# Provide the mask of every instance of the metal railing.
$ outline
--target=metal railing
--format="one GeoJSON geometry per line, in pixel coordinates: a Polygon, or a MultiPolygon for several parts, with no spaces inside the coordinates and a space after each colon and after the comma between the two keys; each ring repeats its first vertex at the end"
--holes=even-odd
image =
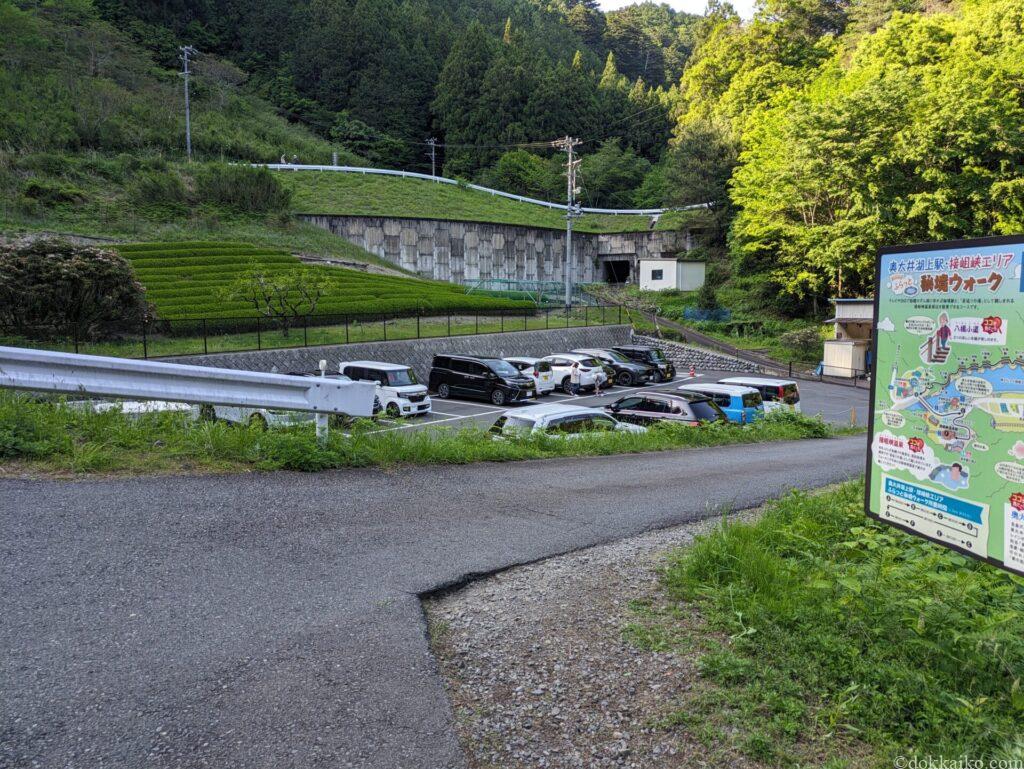
{"type": "Polygon", "coordinates": [[[319,314],[280,319],[255,317],[160,320],[91,328],[88,334],[71,330],[65,334],[34,333],[32,329],[21,329],[20,333],[0,331],[0,343],[16,347],[30,347],[129,358],[153,358],[390,341],[622,324],[624,315],[619,305],[581,305],[568,308],[534,308],[479,312],[426,313],[413,315],[319,314]]]}
{"type": "MultiPolygon", "coordinates": [[[[459,180],[420,173],[395,170],[346,166],[290,164],[273,163],[275,164],[250,164],[255,167],[264,167],[272,170],[295,171],[320,171],[392,176],[424,180],[442,184],[454,185],[497,196],[559,210],[568,210],[568,205],[550,202],[506,192],[459,180]]],[[[707,208],[709,204],[696,204],[670,209],[625,209],[581,208],[582,213],[612,215],[658,216],[668,211],[680,211],[707,208]]]]}
{"type": "Polygon", "coordinates": [[[91,396],[164,401],[315,413],[318,436],[326,436],[328,417],[333,414],[360,417],[372,416],[376,391],[375,383],[235,370],[32,349],[0,347],[0,386],[14,389],[91,396]]]}

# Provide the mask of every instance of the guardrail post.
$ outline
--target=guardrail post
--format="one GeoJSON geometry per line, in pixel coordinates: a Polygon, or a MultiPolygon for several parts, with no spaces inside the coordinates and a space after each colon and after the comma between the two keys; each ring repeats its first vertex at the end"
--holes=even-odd
{"type": "Polygon", "coordinates": [[[304,347],[308,347],[308,324],[309,316],[303,316],[303,325],[304,347]]]}
{"type": "Polygon", "coordinates": [[[550,329],[550,309],[545,307],[545,329],[550,329]]]}
{"type": "Polygon", "coordinates": [[[323,444],[327,442],[329,427],[329,418],[328,414],[318,413],[316,415],[316,436],[318,443],[323,444]]]}
{"type": "Polygon", "coordinates": [[[419,339],[421,338],[420,323],[420,316],[421,315],[417,314],[416,319],[416,338],[419,339]]]}
{"type": "Polygon", "coordinates": [[[260,350],[262,349],[261,336],[261,326],[260,319],[258,316],[256,319],[257,345],[257,349],[260,350]]]}
{"type": "Polygon", "coordinates": [[[501,332],[504,332],[504,311],[502,310],[498,312],[500,312],[500,328],[501,332]]]}
{"type": "Polygon", "coordinates": [[[73,330],[73,339],[74,351],[77,355],[79,352],[79,347],[78,328],[76,323],[73,330]]]}
{"type": "Polygon", "coordinates": [[[143,345],[144,359],[148,359],[148,350],[147,327],[147,321],[143,319],[142,328],[142,337],[143,345]]]}
{"type": "Polygon", "coordinates": [[[451,315],[450,311],[447,315],[447,333],[448,337],[451,337],[451,315]]]}
{"type": "Polygon", "coordinates": [[[349,330],[349,316],[344,316],[345,338],[345,343],[348,344],[350,339],[349,330]]]}
{"type": "Polygon", "coordinates": [[[207,323],[207,319],[204,317],[202,322],[203,332],[204,354],[208,354],[208,340],[207,323]]]}
{"type": "Polygon", "coordinates": [[[477,312],[475,315],[475,334],[479,335],[479,315],[477,312]]]}
{"type": "Polygon", "coordinates": [[[585,326],[589,326],[589,305],[584,305],[585,309],[585,326]]]}
{"type": "Polygon", "coordinates": [[[387,318],[385,317],[382,322],[383,328],[383,340],[387,342],[387,318]]]}

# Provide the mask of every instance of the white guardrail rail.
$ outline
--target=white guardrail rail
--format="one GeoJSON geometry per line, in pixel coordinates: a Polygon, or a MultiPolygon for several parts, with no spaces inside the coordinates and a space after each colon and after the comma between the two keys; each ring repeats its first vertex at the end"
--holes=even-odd
{"type": "MultiPolygon", "coordinates": [[[[454,179],[413,172],[385,169],[344,166],[322,165],[278,164],[251,164],[255,167],[264,167],[271,170],[292,171],[320,171],[392,176],[424,180],[437,183],[461,186],[492,195],[559,210],[567,211],[568,205],[522,196],[454,179]]],[[[579,211],[585,214],[648,216],[659,216],[669,211],[680,211],[706,208],[708,204],[696,204],[676,208],[664,209],[608,209],[580,207],[579,211]]]]}
{"type": "Polygon", "coordinates": [[[329,416],[335,413],[358,418],[372,416],[377,383],[348,381],[316,376],[308,377],[48,351],[0,346],[0,386],[16,389],[93,396],[309,412],[316,414],[317,435],[325,438],[329,416]]]}

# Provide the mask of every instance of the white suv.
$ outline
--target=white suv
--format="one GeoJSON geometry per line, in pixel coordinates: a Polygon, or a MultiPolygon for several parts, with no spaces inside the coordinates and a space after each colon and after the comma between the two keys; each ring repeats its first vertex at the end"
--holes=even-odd
{"type": "Polygon", "coordinates": [[[375,361],[342,362],[339,366],[339,373],[353,380],[377,381],[377,396],[383,409],[388,416],[394,418],[405,416],[428,414],[431,412],[431,402],[426,386],[420,383],[415,373],[409,366],[375,361]]]}
{"type": "Polygon", "coordinates": [[[536,384],[536,391],[538,396],[552,393],[556,386],[556,382],[552,367],[548,361],[530,357],[508,357],[504,359],[517,368],[522,374],[532,377],[536,384]]]}
{"type": "Polygon", "coordinates": [[[569,353],[548,355],[543,360],[549,362],[553,370],[555,382],[566,393],[570,392],[571,374],[573,363],[579,363],[580,371],[580,378],[579,383],[581,389],[593,389],[599,384],[603,385],[608,378],[600,361],[588,355],[569,353]]]}

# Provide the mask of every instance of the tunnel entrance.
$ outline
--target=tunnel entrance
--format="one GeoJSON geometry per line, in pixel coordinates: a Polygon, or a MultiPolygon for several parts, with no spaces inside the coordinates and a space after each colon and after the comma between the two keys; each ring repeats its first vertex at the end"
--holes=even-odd
{"type": "Polygon", "coordinates": [[[610,284],[622,284],[628,282],[631,272],[631,260],[610,260],[604,262],[604,281],[610,284]]]}

